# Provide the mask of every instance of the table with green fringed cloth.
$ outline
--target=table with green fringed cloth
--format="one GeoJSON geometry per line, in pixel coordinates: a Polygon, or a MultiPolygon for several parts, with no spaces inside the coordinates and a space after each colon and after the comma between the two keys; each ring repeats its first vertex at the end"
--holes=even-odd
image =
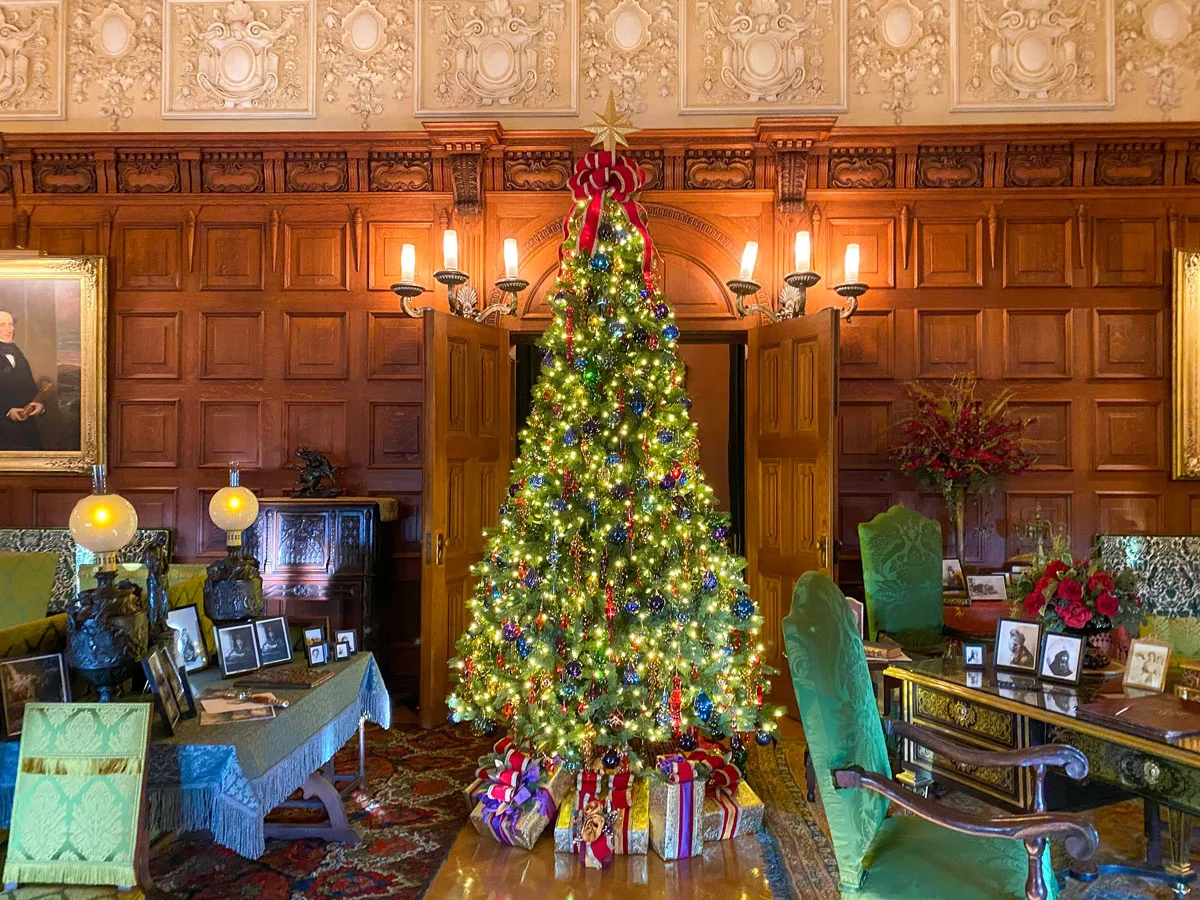
{"type": "MultiPolygon", "coordinates": [[[[211,830],[215,841],[252,860],[261,856],[265,848],[264,817],[299,788],[356,734],[363,719],[388,729],[391,721],[390,699],[377,663],[369,652],[361,652],[347,661],[328,664],[336,676],[313,689],[269,688],[291,705],[271,720],[202,727],[196,717],[180,722],[173,737],[165,738],[159,731],[150,747],[147,798],[151,832],[211,830]]],[[[16,740],[0,744],[0,827],[9,828],[19,748],[16,740]]],[[[190,676],[196,694],[208,687],[229,687],[236,679],[221,681],[219,670],[211,668],[190,676]]]]}

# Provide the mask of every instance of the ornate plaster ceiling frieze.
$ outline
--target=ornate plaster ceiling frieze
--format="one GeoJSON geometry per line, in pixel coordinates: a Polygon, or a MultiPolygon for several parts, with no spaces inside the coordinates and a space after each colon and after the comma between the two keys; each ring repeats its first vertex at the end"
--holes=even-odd
{"type": "Polygon", "coordinates": [[[1110,109],[1114,103],[1114,0],[951,0],[953,21],[952,77],[954,110],[1039,109],[1110,109]]]}
{"type": "Polygon", "coordinates": [[[677,78],[679,25],[676,0],[588,0],[583,7],[580,38],[581,68],[586,99],[593,100],[605,97],[609,89],[614,91],[618,111],[627,114],[643,113],[647,108],[646,95],[651,91],[660,98],[672,97],[677,78]]]}
{"type": "Polygon", "coordinates": [[[916,110],[919,95],[939,96],[944,92],[949,43],[949,16],[946,0],[853,0],[848,35],[850,59],[849,64],[857,95],[877,95],[879,108],[891,113],[895,124],[902,124],[904,114],[916,110]]]}
{"type": "Polygon", "coordinates": [[[69,56],[71,80],[71,99],[74,104],[87,104],[95,95],[98,105],[94,114],[108,121],[112,131],[119,131],[121,122],[134,116],[136,104],[152,104],[160,96],[162,61],[162,4],[148,0],[128,0],[120,4],[112,0],[73,0],[71,11],[69,56]]]}
{"type": "Polygon", "coordinates": [[[417,0],[417,28],[422,43],[417,67],[416,112],[418,116],[472,113],[538,115],[574,115],[576,110],[576,3],[563,0],[529,0],[519,3],[503,0],[417,0]]]}
{"type": "Polygon", "coordinates": [[[1145,92],[1147,105],[1159,110],[1164,121],[1184,104],[1183,90],[1196,87],[1195,69],[1200,65],[1200,23],[1196,18],[1195,3],[1184,0],[1123,0],[1117,10],[1116,39],[1118,86],[1123,93],[1145,92]]]}
{"type": "Polygon", "coordinates": [[[65,118],[65,29],[63,0],[14,0],[0,4],[0,120],[59,119],[65,118]]]}
{"type": "Polygon", "coordinates": [[[233,0],[227,3],[202,0],[167,0],[163,103],[163,118],[302,118],[315,116],[314,78],[315,37],[313,0],[233,0]]]}
{"type": "Polygon", "coordinates": [[[840,112],[846,110],[845,71],[846,0],[697,0],[684,6],[689,10],[684,26],[682,112],[727,112],[777,110],[840,112]]]}
{"type": "Polygon", "coordinates": [[[412,88],[415,55],[414,12],[411,0],[403,0],[384,3],[380,0],[331,0],[322,15],[317,51],[322,99],[327,104],[340,104],[359,117],[364,131],[371,127],[371,118],[384,115],[390,101],[400,101],[409,96],[412,88]]]}

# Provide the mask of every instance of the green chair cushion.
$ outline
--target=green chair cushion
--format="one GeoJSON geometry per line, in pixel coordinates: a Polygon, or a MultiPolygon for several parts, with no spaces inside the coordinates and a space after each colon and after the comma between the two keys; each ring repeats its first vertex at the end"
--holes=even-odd
{"type": "MultiPolygon", "coordinates": [[[[1028,865],[1023,843],[1019,841],[963,835],[915,816],[906,815],[889,818],[883,822],[864,859],[865,876],[860,891],[847,890],[843,881],[844,896],[862,900],[1024,900],[1028,865]]],[[[1047,854],[1045,866],[1050,899],[1058,894],[1047,854]]]]}
{"type": "Polygon", "coordinates": [[[858,524],[869,636],[873,638],[881,630],[893,635],[908,631],[941,630],[944,623],[942,588],[942,531],[939,523],[901,505],[895,505],[869,522],[858,524]]]}
{"type": "Polygon", "coordinates": [[[0,628],[8,628],[26,624],[46,617],[52,593],[58,554],[46,552],[1,552],[0,557],[0,628]]]}
{"type": "Polygon", "coordinates": [[[1170,645],[1172,652],[1172,662],[1177,662],[1179,658],[1200,658],[1200,619],[1189,617],[1150,616],[1141,631],[1141,636],[1152,636],[1170,645]]]}
{"type": "Polygon", "coordinates": [[[66,646],[67,617],[65,613],[6,628],[0,628],[0,659],[11,659],[26,656],[63,652],[66,646]]]}
{"type": "Polygon", "coordinates": [[[888,800],[864,790],[836,790],[832,784],[831,770],[853,765],[888,776],[891,772],[878,709],[863,648],[849,604],[837,586],[821,573],[809,572],[800,577],[794,589],[791,611],[782,624],[789,665],[803,727],[813,762],[843,887],[851,890],[859,886],[863,872],[863,859],[886,815],[888,800]]]}

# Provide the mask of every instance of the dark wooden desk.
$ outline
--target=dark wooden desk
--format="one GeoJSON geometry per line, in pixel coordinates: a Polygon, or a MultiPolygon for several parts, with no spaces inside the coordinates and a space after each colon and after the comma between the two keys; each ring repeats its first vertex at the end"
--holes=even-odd
{"type": "Polygon", "coordinates": [[[1011,605],[1006,601],[974,601],[968,606],[953,605],[948,603],[944,604],[944,621],[946,626],[957,632],[991,640],[995,637],[998,620],[1011,617],[1011,605]]]}
{"type": "MultiPolygon", "coordinates": [[[[1168,838],[1163,869],[1184,884],[1195,877],[1189,860],[1194,817],[1200,816],[1200,738],[1172,744],[1121,731],[1118,726],[1104,726],[1079,718],[1076,709],[1101,693],[1122,694],[1120,678],[1085,677],[1078,688],[1036,681],[1033,677],[992,670],[963,670],[960,665],[936,659],[887,668],[884,676],[902,683],[902,719],[942,733],[958,741],[987,749],[1018,749],[1049,742],[1075,746],[1088,757],[1091,780],[1168,807],[1168,838]]],[[[1033,801],[1030,771],[1011,768],[975,768],[954,763],[907,742],[903,751],[905,764],[1011,808],[1029,810],[1033,801]]],[[[1068,805],[1048,795],[1048,807],[1061,809],[1068,805]]],[[[1101,805],[1107,801],[1100,797],[1088,805],[1101,805]]]]}

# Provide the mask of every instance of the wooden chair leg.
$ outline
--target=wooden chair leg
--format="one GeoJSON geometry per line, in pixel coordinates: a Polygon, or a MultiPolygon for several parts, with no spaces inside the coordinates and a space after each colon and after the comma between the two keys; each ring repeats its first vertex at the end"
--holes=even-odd
{"type": "Polygon", "coordinates": [[[1048,896],[1048,887],[1045,881],[1043,866],[1043,855],[1046,849],[1046,840],[1043,838],[1024,841],[1028,859],[1028,873],[1026,885],[1026,900],[1045,900],[1048,896]]]}
{"type": "Polygon", "coordinates": [[[1153,869],[1161,868],[1162,862],[1162,825],[1161,810],[1158,803],[1149,799],[1143,799],[1144,831],[1146,841],[1146,861],[1148,866],[1153,869]]]}

